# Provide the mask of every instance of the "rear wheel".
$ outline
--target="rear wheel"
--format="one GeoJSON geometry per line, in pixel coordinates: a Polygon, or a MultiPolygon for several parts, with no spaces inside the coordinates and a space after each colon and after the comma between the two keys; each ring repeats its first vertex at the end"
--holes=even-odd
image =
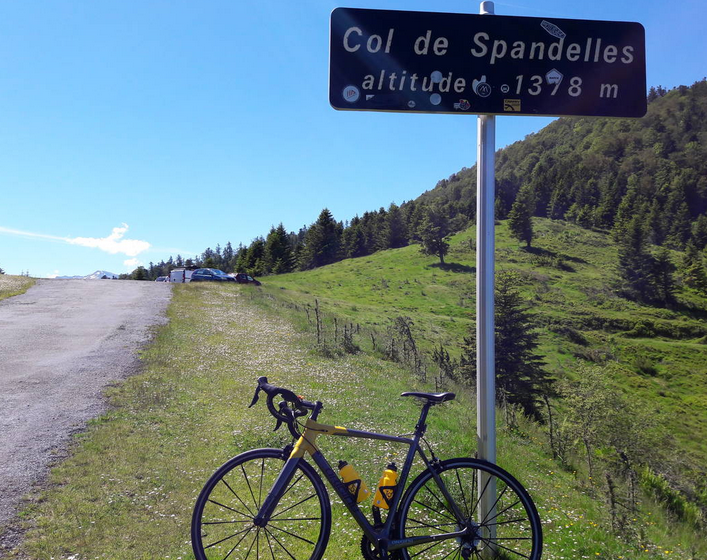
{"type": "Polygon", "coordinates": [[[309,464],[302,459],[266,526],[258,527],[253,522],[263,501],[280,473],[287,458],[281,449],[256,449],[234,457],[215,472],[206,484],[197,500],[192,519],[192,546],[197,560],[225,560],[270,559],[319,560],[325,550],[331,527],[331,510],[328,495],[320,477],[309,464]]]}
{"type": "Polygon", "coordinates": [[[402,499],[399,511],[397,539],[465,531],[463,536],[418,545],[401,550],[402,558],[459,560],[464,559],[520,559],[540,560],[542,548],[542,529],[537,511],[528,493],[514,477],[496,465],[467,457],[440,462],[436,470],[454,504],[444,496],[430,469],[425,470],[411,483],[402,499]],[[488,513],[480,514],[482,503],[487,503],[488,513]]]}

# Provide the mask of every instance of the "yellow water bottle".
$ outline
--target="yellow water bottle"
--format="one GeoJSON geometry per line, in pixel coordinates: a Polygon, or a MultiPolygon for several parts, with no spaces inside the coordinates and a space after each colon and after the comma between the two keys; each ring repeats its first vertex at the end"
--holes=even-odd
{"type": "Polygon", "coordinates": [[[344,461],[339,461],[338,466],[340,475],[349,492],[356,498],[357,503],[364,501],[370,495],[370,491],[358,472],[350,465],[344,461]]]}
{"type": "Polygon", "coordinates": [[[378,487],[372,504],[376,507],[384,509],[389,509],[397,481],[397,468],[394,462],[391,462],[386,468],[378,484],[378,487]]]}

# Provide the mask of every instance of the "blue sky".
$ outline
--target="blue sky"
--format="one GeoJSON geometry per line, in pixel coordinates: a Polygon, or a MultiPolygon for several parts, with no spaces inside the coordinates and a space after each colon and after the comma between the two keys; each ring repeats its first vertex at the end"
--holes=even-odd
{"type": "MultiPolygon", "coordinates": [[[[282,0],[178,1],[122,0],[118,2],[0,0],[0,267],[13,275],[27,270],[32,276],[87,274],[99,269],[120,273],[180,253],[187,258],[219,243],[246,244],[281,221],[289,231],[313,222],[325,206],[341,221],[394,202],[412,199],[476,159],[476,117],[470,116],[338,112],[328,104],[329,16],[336,6],[464,13],[478,13],[479,2],[353,1],[341,4],[324,0],[282,0]]],[[[494,3],[497,15],[637,21],[646,27],[647,85],[689,85],[707,75],[707,35],[704,30],[707,7],[703,0],[663,1],[606,1],[518,0],[494,3]]],[[[497,147],[508,145],[545,126],[551,119],[534,117],[498,117],[497,147]]]]}

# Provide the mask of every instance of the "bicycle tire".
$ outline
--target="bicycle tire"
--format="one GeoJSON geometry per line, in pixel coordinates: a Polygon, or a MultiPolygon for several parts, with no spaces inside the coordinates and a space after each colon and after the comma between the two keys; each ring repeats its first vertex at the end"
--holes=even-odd
{"type": "Polygon", "coordinates": [[[229,460],[212,475],[200,493],[193,512],[191,529],[192,547],[197,560],[244,560],[252,558],[320,560],[327,545],[331,528],[331,508],[327,490],[317,472],[306,461],[301,460],[290,483],[281,498],[266,527],[256,527],[252,521],[287,459],[282,449],[265,448],[248,451],[229,460]]]}
{"type": "Polygon", "coordinates": [[[542,552],[542,527],[536,508],[529,494],[515,478],[497,465],[481,460],[469,458],[457,458],[443,461],[434,467],[464,517],[460,521],[442,495],[430,469],[423,471],[407,488],[398,510],[397,539],[458,531],[467,527],[468,536],[423,544],[400,550],[403,560],[431,558],[443,558],[447,560],[474,559],[518,559],[539,560],[542,552]],[[478,483],[481,474],[485,480],[496,480],[496,503],[492,508],[493,516],[478,520],[480,495],[490,491],[491,485],[478,483]],[[492,533],[493,529],[497,532],[494,539],[492,533]]]}

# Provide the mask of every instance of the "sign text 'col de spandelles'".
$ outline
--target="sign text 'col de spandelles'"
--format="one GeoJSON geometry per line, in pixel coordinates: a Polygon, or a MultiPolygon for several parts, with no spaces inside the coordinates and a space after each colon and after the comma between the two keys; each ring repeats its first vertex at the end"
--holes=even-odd
{"type": "Polygon", "coordinates": [[[642,117],[646,111],[645,32],[639,23],[485,15],[437,13],[337,8],[331,14],[330,79],[330,103],[335,109],[381,111],[470,114],[576,115],[626,117],[642,117]]]}

